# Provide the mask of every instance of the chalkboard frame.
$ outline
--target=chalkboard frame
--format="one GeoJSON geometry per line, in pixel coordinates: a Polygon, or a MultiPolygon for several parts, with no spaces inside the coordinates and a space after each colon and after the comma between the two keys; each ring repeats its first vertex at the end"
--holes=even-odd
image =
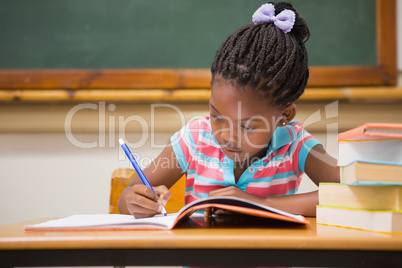
{"type": "MultiPolygon", "coordinates": [[[[116,69],[90,70],[71,69],[67,70],[37,69],[31,69],[19,70],[9,69],[0,71],[0,100],[19,99],[17,90],[40,90],[44,92],[48,90],[64,90],[71,100],[80,91],[87,92],[87,99],[91,97],[91,90],[138,90],[142,95],[144,90],[171,90],[166,94],[173,94],[181,90],[189,89],[193,90],[191,94],[184,95],[183,100],[197,99],[197,91],[205,95],[205,89],[210,89],[210,69],[140,69],[120,70],[116,69]]],[[[397,80],[396,51],[396,0],[376,0],[376,48],[377,56],[376,65],[370,66],[316,66],[310,67],[310,76],[308,88],[370,86],[394,86],[397,80]]],[[[119,96],[113,99],[119,100],[119,96]]],[[[156,96],[155,101],[160,100],[156,96]]],[[[58,100],[55,94],[54,99],[58,100]]]]}

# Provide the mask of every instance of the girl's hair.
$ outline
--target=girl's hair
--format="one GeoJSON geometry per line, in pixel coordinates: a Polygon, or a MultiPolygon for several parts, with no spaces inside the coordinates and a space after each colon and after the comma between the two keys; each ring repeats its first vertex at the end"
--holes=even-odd
{"type": "Polygon", "coordinates": [[[286,34],[273,23],[261,23],[244,26],[228,37],[217,52],[211,68],[212,78],[212,84],[215,77],[219,76],[229,82],[234,82],[240,86],[248,86],[256,90],[255,94],[258,94],[269,100],[270,104],[278,105],[282,107],[298,99],[303,94],[309,76],[307,52],[304,43],[308,40],[310,33],[307,25],[304,19],[302,19],[290,3],[272,3],[275,7],[275,16],[285,9],[294,11],[296,16],[293,28],[286,34]]]}

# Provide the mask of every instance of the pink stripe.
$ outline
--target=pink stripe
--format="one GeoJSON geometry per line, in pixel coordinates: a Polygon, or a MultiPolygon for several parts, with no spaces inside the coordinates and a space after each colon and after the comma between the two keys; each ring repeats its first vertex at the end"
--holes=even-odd
{"type": "Polygon", "coordinates": [[[194,188],[194,192],[199,193],[208,193],[214,190],[225,188],[227,186],[221,185],[199,185],[195,184],[193,190],[194,188]]]}
{"type": "Polygon", "coordinates": [[[304,173],[302,172],[301,171],[297,177],[296,184],[297,189],[299,187],[302,179],[302,177],[304,173]]]}
{"type": "Polygon", "coordinates": [[[289,126],[285,126],[285,128],[288,130],[289,134],[290,138],[291,136],[291,142],[290,143],[294,142],[293,141],[293,137],[292,133],[289,128],[289,126]]]}
{"type": "Polygon", "coordinates": [[[194,141],[197,143],[199,136],[200,131],[201,131],[205,132],[209,130],[208,124],[203,121],[199,120],[195,120],[197,121],[194,121],[189,124],[189,128],[194,141]]]}
{"type": "MultiPolygon", "coordinates": [[[[293,180],[283,184],[273,185],[267,188],[250,187],[250,191],[256,193],[253,193],[262,197],[268,197],[274,195],[283,195],[287,193],[288,191],[296,189],[297,185],[297,181],[293,180]]],[[[248,187],[246,191],[248,192],[248,187]]]]}
{"type": "MultiPolygon", "coordinates": [[[[206,167],[200,163],[199,163],[196,170],[196,174],[207,178],[219,181],[224,181],[223,174],[218,170],[214,168],[210,168],[206,167]]],[[[214,165],[218,165],[218,163],[214,163],[214,165]]]]}
{"type": "Polygon", "coordinates": [[[190,195],[186,195],[185,198],[185,204],[188,204],[193,202],[197,200],[194,196],[190,195]]]}
{"type": "Polygon", "coordinates": [[[298,184],[297,180],[293,180],[283,184],[273,185],[267,188],[251,187],[247,187],[246,192],[260,197],[267,197],[275,195],[283,195],[287,193],[288,191],[296,189],[298,184]]]}
{"type": "Polygon", "coordinates": [[[261,171],[257,171],[253,177],[253,179],[258,179],[262,177],[273,177],[275,175],[278,168],[278,166],[273,166],[271,167],[266,167],[262,170],[261,171]]]}
{"type": "Polygon", "coordinates": [[[274,155],[275,149],[274,152],[269,155],[265,160],[264,158],[264,162],[270,162],[272,159],[276,154],[276,152],[274,155]]]}
{"type": "Polygon", "coordinates": [[[186,180],[186,188],[193,187],[195,179],[194,177],[192,178],[187,177],[186,180]]]}
{"type": "Polygon", "coordinates": [[[205,142],[199,141],[199,145],[197,148],[198,151],[203,154],[210,157],[215,158],[220,158],[220,154],[222,153],[220,149],[218,148],[213,147],[204,143],[205,142]]]}
{"type": "Polygon", "coordinates": [[[286,144],[288,145],[285,145],[279,149],[277,149],[277,153],[274,155],[286,155],[287,151],[288,152],[290,145],[291,144],[286,144]]]}
{"type": "Polygon", "coordinates": [[[179,131],[178,133],[178,138],[179,144],[183,153],[184,153],[186,160],[187,163],[190,163],[191,157],[189,152],[188,145],[185,140],[187,138],[183,138],[183,137],[179,131]]]}

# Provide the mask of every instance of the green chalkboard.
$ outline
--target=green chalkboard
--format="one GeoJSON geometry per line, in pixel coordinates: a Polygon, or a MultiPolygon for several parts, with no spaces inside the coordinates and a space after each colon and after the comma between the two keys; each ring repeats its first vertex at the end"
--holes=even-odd
{"type": "MultiPolygon", "coordinates": [[[[57,0],[0,0],[0,69],[116,69],[171,68],[209,68],[216,51],[227,36],[241,26],[251,23],[251,14],[266,1],[233,0],[57,0]]],[[[311,66],[376,65],[375,0],[293,0],[292,3],[309,24],[312,36],[307,43],[311,66]]]]}

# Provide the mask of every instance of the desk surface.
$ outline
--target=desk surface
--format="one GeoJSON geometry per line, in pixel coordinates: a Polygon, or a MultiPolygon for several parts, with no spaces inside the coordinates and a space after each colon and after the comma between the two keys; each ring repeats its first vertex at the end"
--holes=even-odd
{"type": "MultiPolygon", "coordinates": [[[[392,235],[319,225],[316,225],[315,218],[308,218],[310,224],[305,226],[290,224],[272,224],[263,228],[259,227],[193,228],[179,228],[171,230],[106,231],[82,232],[23,232],[23,226],[44,221],[45,219],[24,222],[0,226],[0,262],[6,261],[7,265],[19,264],[29,264],[18,260],[18,253],[34,252],[47,254],[51,251],[67,252],[71,255],[71,251],[91,252],[99,256],[99,252],[113,251],[121,253],[126,252],[144,254],[156,254],[151,251],[157,249],[159,253],[172,254],[173,250],[182,254],[202,256],[202,253],[211,254],[211,250],[220,255],[227,253],[231,258],[238,253],[260,254],[277,256],[289,254],[299,254],[308,257],[310,253],[312,257],[319,252],[335,254],[340,254],[344,256],[360,254],[366,254],[359,257],[366,259],[377,255],[377,261],[383,263],[386,254],[392,254],[385,258],[399,256],[392,264],[402,264],[402,235],[392,235]],[[9,257],[11,253],[15,255],[9,257]]],[[[151,265],[177,265],[179,260],[173,260],[162,263],[158,262],[147,263],[151,265]]],[[[80,263],[80,265],[100,264],[96,262],[80,263]]],[[[345,264],[336,261],[326,266],[333,264],[340,266],[345,264]]],[[[198,262],[189,265],[204,265],[208,263],[198,262]]],[[[127,264],[133,264],[131,260],[120,260],[127,264]]],[[[145,265],[140,260],[134,264],[145,265]]],[[[255,258],[251,254],[248,258],[255,258]]],[[[41,261],[34,264],[43,264],[41,261]]],[[[302,264],[311,264],[309,261],[302,264]]],[[[322,265],[322,261],[316,264],[322,265]]],[[[75,263],[66,262],[70,265],[75,263]]],[[[110,260],[109,265],[114,261],[110,260]]]]}

